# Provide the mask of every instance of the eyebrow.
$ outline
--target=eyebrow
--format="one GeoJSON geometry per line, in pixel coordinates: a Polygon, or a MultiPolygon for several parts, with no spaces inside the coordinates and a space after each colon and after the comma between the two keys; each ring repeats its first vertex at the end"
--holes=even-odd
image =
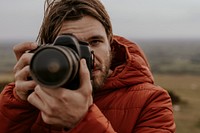
{"type": "Polygon", "coordinates": [[[90,37],[85,40],[81,40],[76,37],[73,33],[63,33],[58,35],[70,35],[75,37],[78,41],[79,42],[85,43],[87,45],[88,44],[89,46],[89,42],[87,41],[92,40],[98,39],[103,40],[104,40],[104,36],[100,35],[95,35],[90,37]]]}
{"type": "Polygon", "coordinates": [[[92,40],[99,39],[103,39],[105,38],[101,35],[95,35],[93,36],[88,38],[87,40],[92,40]]]}

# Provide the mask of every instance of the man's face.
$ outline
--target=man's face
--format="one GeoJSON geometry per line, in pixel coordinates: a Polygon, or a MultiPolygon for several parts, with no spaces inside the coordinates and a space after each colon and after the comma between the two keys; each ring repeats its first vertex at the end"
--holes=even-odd
{"type": "Polygon", "coordinates": [[[111,50],[109,40],[108,40],[106,32],[102,24],[97,20],[92,17],[88,16],[84,16],[82,19],[74,21],[65,21],[62,25],[59,35],[62,34],[72,34],[77,37],[78,40],[88,42],[91,49],[92,50],[94,51],[95,58],[94,69],[92,73],[93,79],[93,89],[96,90],[100,88],[103,84],[105,80],[109,75],[109,71],[111,60],[111,50]]]}

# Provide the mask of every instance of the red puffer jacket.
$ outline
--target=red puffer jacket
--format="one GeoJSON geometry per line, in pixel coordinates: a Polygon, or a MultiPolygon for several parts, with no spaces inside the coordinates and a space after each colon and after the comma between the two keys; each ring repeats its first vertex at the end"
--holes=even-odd
{"type": "Polygon", "coordinates": [[[40,115],[40,111],[28,103],[18,100],[15,93],[13,93],[14,83],[12,83],[5,87],[0,96],[0,129],[1,133],[62,133],[66,132],[73,133],[112,133],[116,132],[123,133],[171,133],[175,132],[175,125],[173,115],[171,99],[167,92],[159,86],[154,85],[153,78],[144,55],[137,45],[119,36],[115,36],[112,46],[117,53],[114,57],[115,62],[112,62],[112,68],[114,71],[107,81],[102,89],[94,95],[94,104],[90,108],[84,119],[73,129],[66,131],[63,129],[48,125],[43,122],[40,115]]]}

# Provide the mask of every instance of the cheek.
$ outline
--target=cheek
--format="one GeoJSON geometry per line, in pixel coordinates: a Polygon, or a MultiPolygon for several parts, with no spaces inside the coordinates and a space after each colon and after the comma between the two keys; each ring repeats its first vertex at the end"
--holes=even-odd
{"type": "Polygon", "coordinates": [[[96,57],[96,59],[99,63],[104,64],[105,64],[105,63],[110,57],[110,49],[106,48],[100,48],[102,49],[98,48],[96,49],[94,49],[94,53],[96,57]]]}

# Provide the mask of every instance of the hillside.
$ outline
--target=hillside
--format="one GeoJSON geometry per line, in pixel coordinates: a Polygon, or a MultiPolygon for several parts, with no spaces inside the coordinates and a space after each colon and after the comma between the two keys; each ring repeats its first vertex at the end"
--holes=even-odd
{"type": "Polygon", "coordinates": [[[191,74],[200,75],[200,40],[172,40],[168,41],[168,40],[140,40],[136,42],[141,46],[150,62],[151,68],[154,73],[169,74],[191,74]]]}
{"type": "MultiPolygon", "coordinates": [[[[144,51],[149,61],[153,73],[170,74],[191,74],[200,75],[200,40],[138,40],[136,39],[135,41],[144,51]]],[[[1,44],[0,42],[0,58],[1,56],[0,65],[0,74],[11,73],[13,69],[13,67],[16,61],[15,62],[15,57],[13,52],[12,51],[12,45],[10,44],[1,44]]]]}

